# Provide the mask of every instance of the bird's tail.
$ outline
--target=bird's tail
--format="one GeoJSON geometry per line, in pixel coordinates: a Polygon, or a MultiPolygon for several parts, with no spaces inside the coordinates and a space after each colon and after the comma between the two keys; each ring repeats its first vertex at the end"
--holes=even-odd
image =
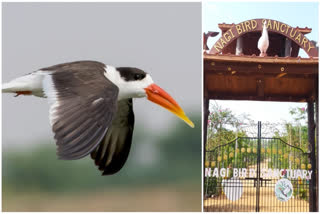
{"type": "Polygon", "coordinates": [[[42,82],[43,76],[35,73],[33,73],[14,79],[7,83],[3,83],[2,86],[2,93],[15,93],[18,95],[22,94],[25,95],[30,95],[32,94],[37,96],[41,96],[42,92],[42,82]]]}
{"type": "Polygon", "coordinates": [[[2,93],[16,93],[16,92],[21,90],[23,87],[22,85],[18,84],[15,82],[11,82],[13,81],[7,83],[3,83],[2,86],[2,93]]]}

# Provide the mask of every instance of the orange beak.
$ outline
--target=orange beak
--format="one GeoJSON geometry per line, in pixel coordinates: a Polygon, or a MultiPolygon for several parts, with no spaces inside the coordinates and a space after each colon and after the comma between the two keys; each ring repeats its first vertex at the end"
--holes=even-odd
{"type": "Polygon", "coordinates": [[[158,86],[156,84],[152,84],[145,88],[145,90],[147,95],[147,99],[159,105],[168,110],[174,114],[187,123],[190,127],[194,128],[194,125],[192,121],[187,117],[182,109],[174,99],[166,92],[158,86]]]}

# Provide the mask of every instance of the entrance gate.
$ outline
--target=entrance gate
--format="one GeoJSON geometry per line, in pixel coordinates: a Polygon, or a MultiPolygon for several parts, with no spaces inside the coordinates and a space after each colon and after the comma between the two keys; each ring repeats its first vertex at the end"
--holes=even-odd
{"type": "Polygon", "coordinates": [[[288,144],[279,138],[265,138],[261,137],[261,121],[258,124],[258,137],[240,137],[224,145],[217,146],[212,151],[206,151],[204,190],[205,194],[204,207],[204,211],[243,212],[252,212],[256,211],[267,212],[305,212],[309,211],[309,182],[312,176],[311,165],[308,160],[308,153],[304,153],[300,148],[288,144]],[[277,181],[282,180],[286,180],[285,184],[277,181]]]}

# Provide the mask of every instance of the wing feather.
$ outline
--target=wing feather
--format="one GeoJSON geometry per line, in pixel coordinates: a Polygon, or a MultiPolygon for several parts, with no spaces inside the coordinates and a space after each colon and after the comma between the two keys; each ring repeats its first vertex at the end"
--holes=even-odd
{"type": "Polygon", "coordinates": [[[73,62],[42,69],[44,71],[48,71],[48,75],[45,76],[43,83],[45,95],[49,98],[50,108],[50,112],[49,116],[57,146],[57,154],[60,159],[78,159],[87,155],[93,151],[103,139],[109,127],[116,112],[117,106],[117,100],[119,89],[110,81],[104,75],[105,70],[103,64],[96,62],[73,62]]]}
{"type": "Polygon", "coordinates": [[[128,157],[131,145],[134,125],[134,117],[132,103],[132,99],[126,99],[118,102],[118,110],[115,117],[112,122],[112,124],[109,128],[105,136],[97,148],[91,153],[91,157],[100,171],[103,171],[103,175],[108,175],[113,174],[117,172],[122,168],[126,161],[128,157]]]}

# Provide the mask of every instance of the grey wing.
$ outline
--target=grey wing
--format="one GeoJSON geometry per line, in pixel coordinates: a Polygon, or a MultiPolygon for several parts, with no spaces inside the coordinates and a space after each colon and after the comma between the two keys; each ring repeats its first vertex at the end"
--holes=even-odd
{"type": "Polygon", "coordinates": [[[98,167],[100,171],[104,171],[102,175],[109,175],[113,174],[117,172],[122,168],[126,161],[128,157],[131,145],[134,126],[134,116],[132,104],[132,99],[127,99],[118,102],[118,110],[116,116],[112,122],[112,124],[109,128],[104,138],[97,148],[91,153],[91,158],[94,159],[95,163],[98,167]]]}
{"type": "Polygon", "coordinates": [[[102,70],[82,70],[74,71],[66,69],[61,69],[60,71],[49,73],[44,79],[43,84],[45,93],[51,103],[49,116],[57,146],[57,154],[60,159],[69,159],[67,160],[79,159],[87,155],[96,148],[103,138],[112,120],[117,108],[117,98],[119,89],[105,77],[102,70]]]}

